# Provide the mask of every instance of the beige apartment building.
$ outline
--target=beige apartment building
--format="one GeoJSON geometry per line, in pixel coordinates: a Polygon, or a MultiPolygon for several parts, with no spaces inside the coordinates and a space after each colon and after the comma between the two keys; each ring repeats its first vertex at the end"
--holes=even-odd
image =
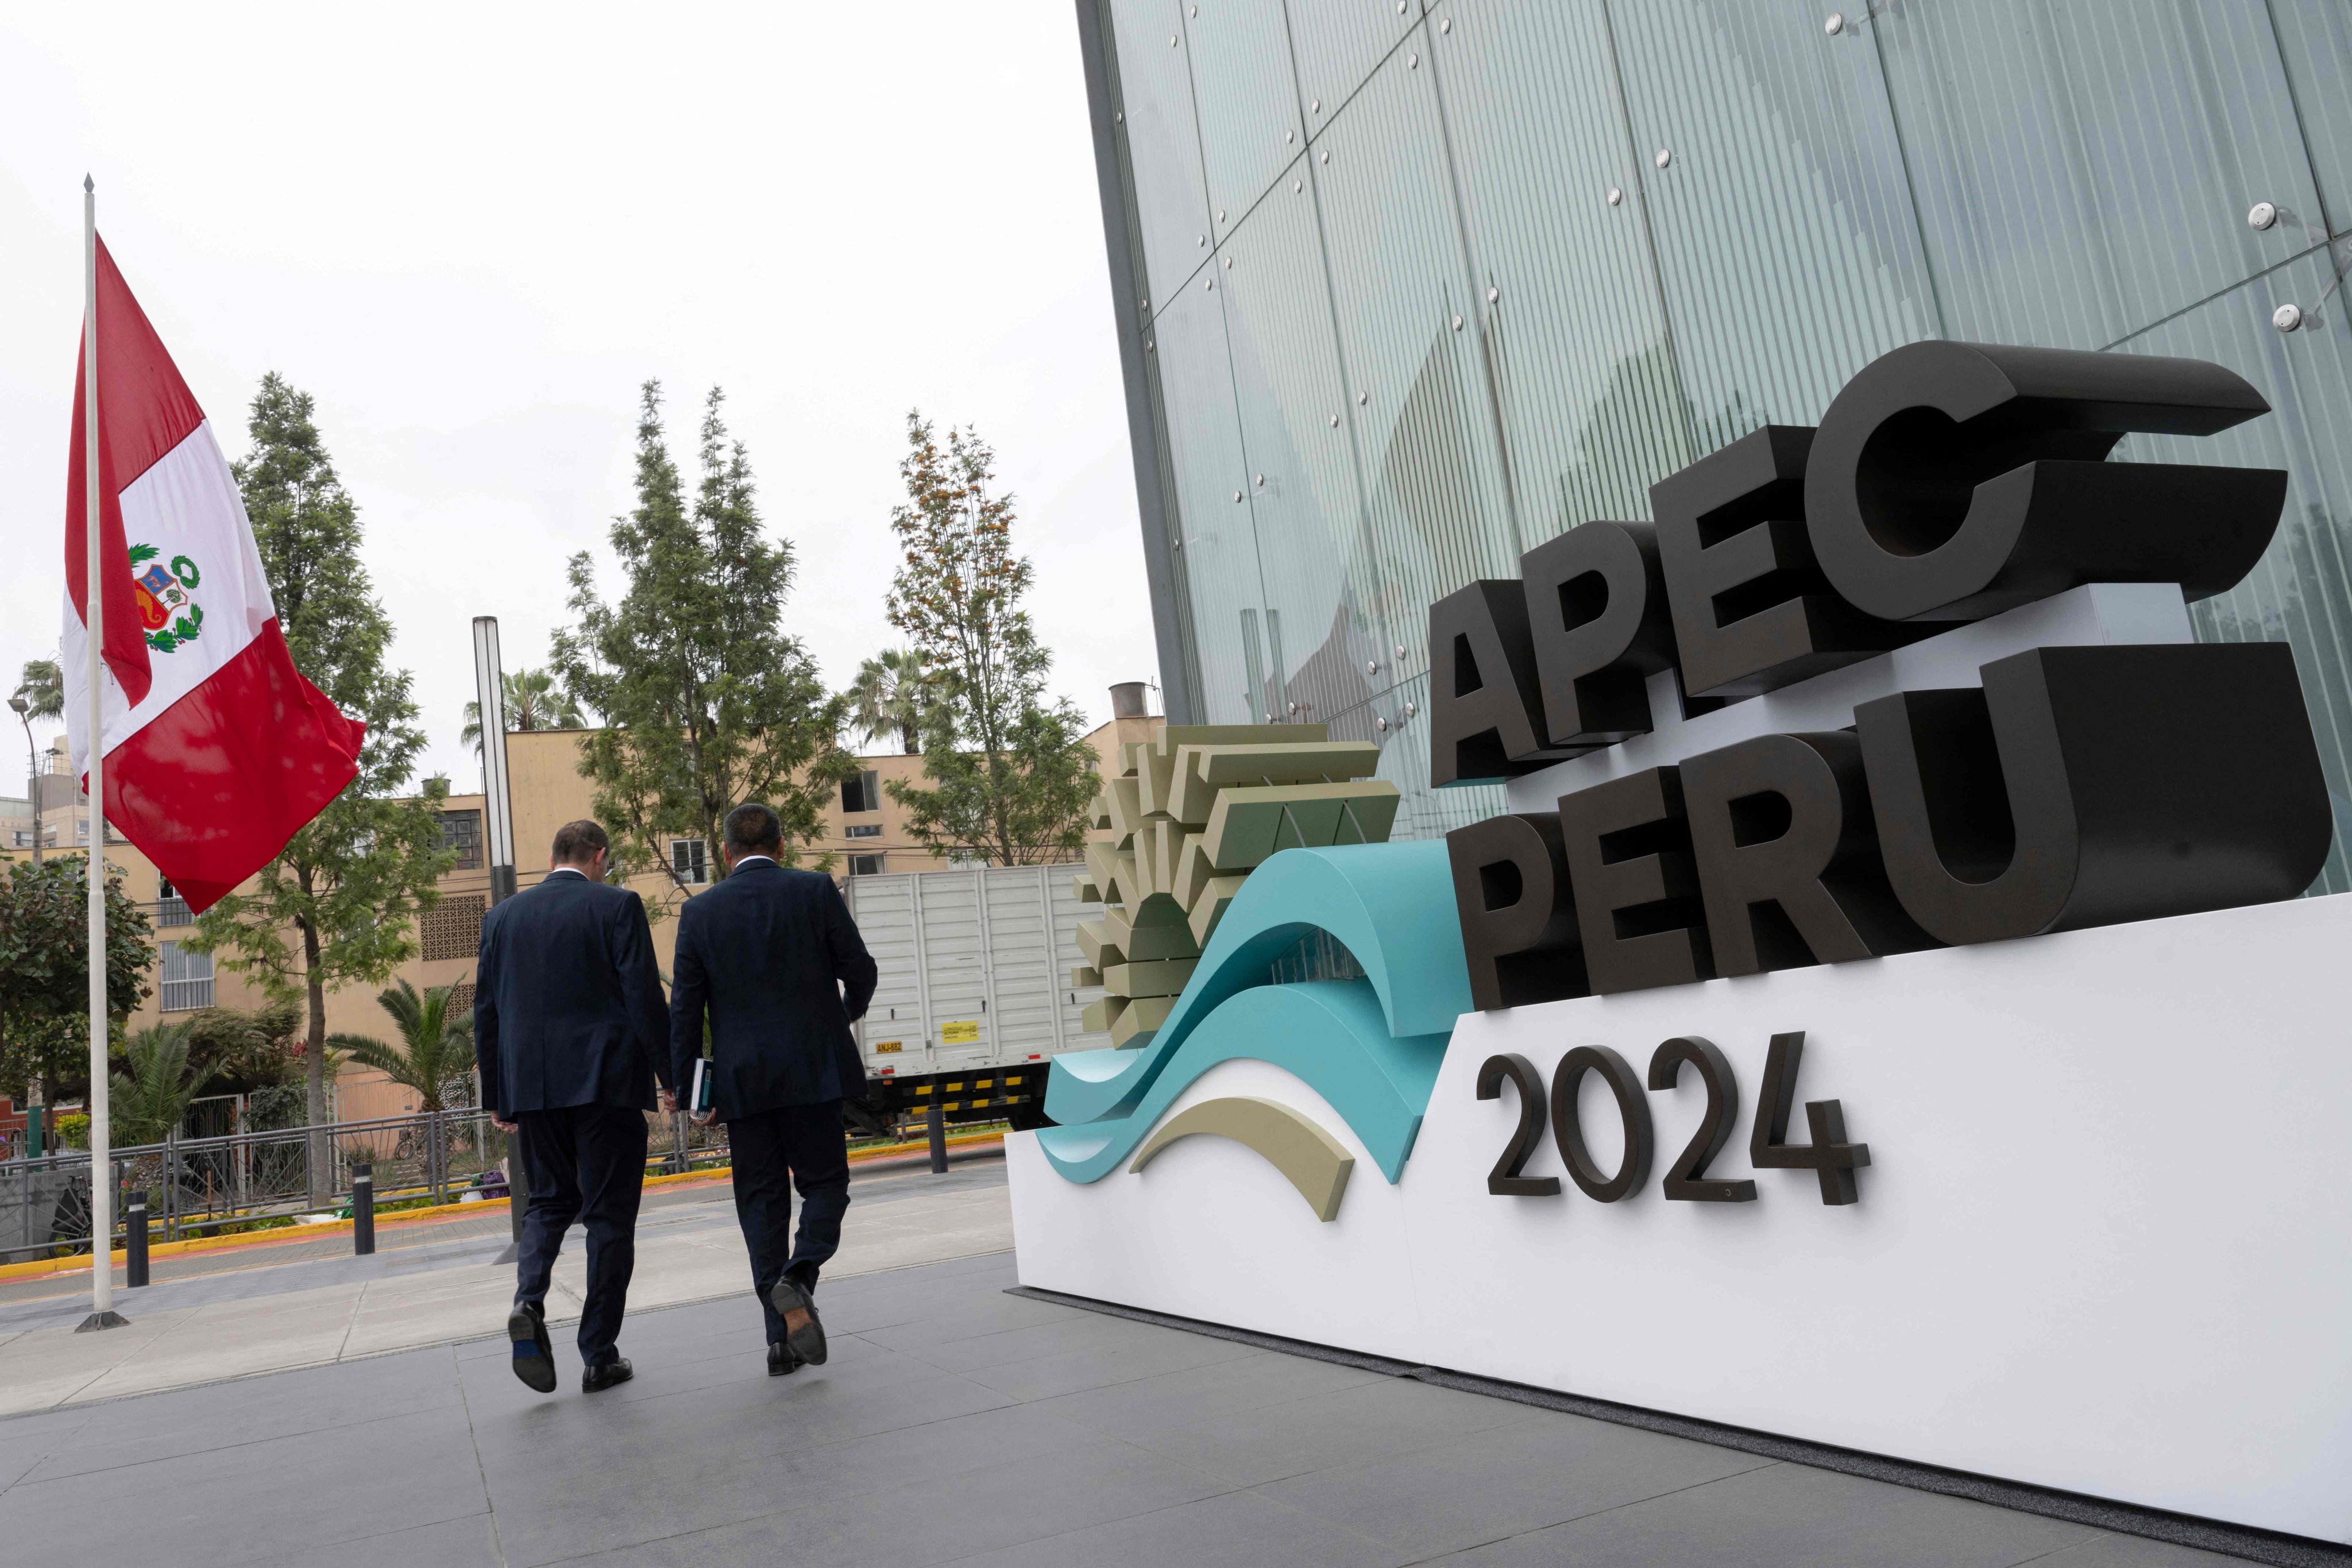
{"type": "MultiPolygon", "coordinates": [[[[814,866],[827,855],[835,878],[941,868],[949,862],[914,839],[886,784],[923,777],[921,755],[889,753],[858,758],[859,769],[828,799],[819,839],[800,848],[803,866],[814,866]]],[[[257,985],[182,946],[194,918],[143,854],[110,830],[104,856],[150,917],[158,957],[149,995],[130,1024],[134,1030],[213,1005],[252,1009],[263,1001],[257,985]]],[[[439,880],[440,900],[420,921],[420,954],[398,972],[417,987],[454,986],[458,1003],[469,1005],[481,923],[490,903],[483,796],[478,793],[449,795],[441,811],[443,843],[458,859],[439,880]]],[[[585,731],[540,731],[508,735],[508,761],[519,889],[532,886],[546,875],[549,848],[560,826],[592,815],[592,785],[577,770],[585,731]]],[[[33,782],[42,806],[37,813],[26,800],[0,801],[0,860],[28,858],[36,831],[47,852],[72,852],[88,843],[89,803],[74,787],[62,736],[43,759],[47,771],[33,782]]],[[[646,901],[661,972],[669,973],[679,905],[712,878],[703,840],[679,838],[665,844],[667,869],[634,875],[626,883],[646,901]]],[[[338,1121],[404,1114],[415,1109],[415,1095],[373,1071],[353,1068],[335,1083],[331,1109],[338,1121]]],[[[1150,738],[1165,721],[1144,715],[1141,686],[1114,688],[1116,717],[1088,735],[1103,764],[1114,763],[1118,744],[1150,738]]],[[[378,987],[351,986],[327,994],[327,1031],[393,1037],[393,1023],[375,1000],[378,987]]]]}

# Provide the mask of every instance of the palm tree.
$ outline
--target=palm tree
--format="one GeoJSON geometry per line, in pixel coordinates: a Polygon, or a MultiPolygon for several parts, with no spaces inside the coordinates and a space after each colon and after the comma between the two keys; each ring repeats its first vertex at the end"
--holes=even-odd
{"type": "Polygon", "coordinates": [[[186,1022],[146,1027],[130,1036],[125,1044],[130,1072],[110,1074],[110,1123],[122,1147],[160,1142],[178,1128],[194,1094],[195,1083],[188,1064],[191,1026],[186,1022]]]}
{"type": "MultiPolygon", "coordinates": [[[[579,703],[562,688],[551,670],[523,668],[501,675],[506,723],[509,732],[583,728],[587,722],[579,703]]],[[[479,701],[466,703],[467,724],[461,731],[461,744],[479,749],[481,735],[479,701]]]]}
{"type": "Polygon", "coordinates": [[[907,755],[919,752],[921,722],[923,671],[919,657],[911,650],[898,648],[864,660],[847,694],[850,704],[850,722],[867,742],[896,735],[907,755]]]}
{"type": "Polygon", "coordinates": [[[58,662],[51,659],[32,659],[24,664],[21,679],[15,695],[25,700],[27,705],[24,712],[27,719],[58,719],[62,717],[64,699],[61,669],[58,662]]]}
{"type": "Polygon", "coordinates": [[[379,994],[379,1004],[394,1020],[402,1040],[398,1047],[372,1037],[345,1034],[330,1036],[327,1046],[342,1051],[361,1066],[378,1070],[420,1095],[422,1112],[448,1110],[451,1088],[461,1085],[474,1067],[471,1013],[461,1009],[453,1013],[448,1005],[455,986],[433,987],[421,992],[404,977],[379,994]]]}

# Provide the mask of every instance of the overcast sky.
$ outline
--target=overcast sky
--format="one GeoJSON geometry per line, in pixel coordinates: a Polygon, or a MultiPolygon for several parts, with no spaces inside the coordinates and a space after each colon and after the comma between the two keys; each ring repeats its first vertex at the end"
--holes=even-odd
{"type": "Polygon", "coordinates": [[[767,522],[799,550],[800,586],[782,612],[836,688],[896,636],[882,616],[905,412],[980,426],[1020,503],[1016,544],[1037,563],[1034,614],[1055,658],[1053,686],[1101,720],[1111,681],[1157,677],[1073,6],[897,2],[832,6],[12,6],[0,15],[0,671],[55,651],[61,596],[62,509],[80,298],[80,180],[97,178],[100,232],[233,457],[246,450],[246,405],[268,369],[315,395],[322,435],[366,526],[365,562],[398,630],[394,661],[415,671],[433,770],[467,789],[478,771],[456,741],[471,689],[469,618],[499,616],[508,667],[541,663],[564,615],[563,561],[593,547],[616,594],[605,530],[629,504],[636,386],[655,375],[670,392],[673,452],[691,474],[701,394],[723,384],[735,433],[749,445],[767,522]]]}

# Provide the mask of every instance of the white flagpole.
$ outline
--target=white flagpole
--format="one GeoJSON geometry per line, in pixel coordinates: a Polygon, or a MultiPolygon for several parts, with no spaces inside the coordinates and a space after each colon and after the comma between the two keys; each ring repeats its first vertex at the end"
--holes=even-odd
{"type": "Polygon", "coordinates": [[[94,182],[85,175],[85,269],[86,299],[84,363],[86,631],[88,646],[88,784],[89,800],[87,868],[90,1089],[88,1101],[92,1245],[91,1312],[79,1330],[105,1329],[125,1321],[111,1310],[112,1193],[110,1162],[104,847],[103,721],[104,651],[98,360],[98,267],[94,182]]]}

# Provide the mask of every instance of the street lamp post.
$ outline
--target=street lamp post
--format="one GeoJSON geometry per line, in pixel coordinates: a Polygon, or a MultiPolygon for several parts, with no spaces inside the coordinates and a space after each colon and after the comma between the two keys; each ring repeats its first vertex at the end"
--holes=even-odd
{"type": "Polygon", "coordinates": [[[8,699],[8,705],[19,717],[26,730],[28,752],[28,793],[31,796],[32,827],[31,833],[33,862],[41,864],[42,837],[39,795],[39,774],[37,765],[37,752],[30,727],[30,702],[20,693],[8,699]]]}

